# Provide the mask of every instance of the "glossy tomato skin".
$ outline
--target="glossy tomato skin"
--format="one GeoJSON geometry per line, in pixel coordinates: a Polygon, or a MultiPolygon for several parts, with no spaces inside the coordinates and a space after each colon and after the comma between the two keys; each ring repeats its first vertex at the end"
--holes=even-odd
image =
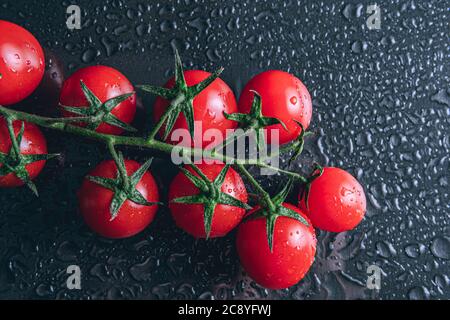
{"type": "Polygon", "coordinates": [[[311,185],[308,201],[308,210],[303,199],[299,199],[299,207],[306,212],[314,226],[320,229],[333,232],[340,232],[350,230],[356,227],[362,220],[366,211],[366,198],[363,188],[355,178],[347,172],[339,168],[331,167],[325,167],[322,175],[314,180],[311,185]]]}
{"type": "MultiPolygon", "coordinates": [[[[177,226],[196,238],[206,238],[206,234],[204,228],[204,212],[202,204],[182,204],[170,203],[175,198],[198,194],[199,190],[181,171],[174,179],[170,185],[169,194],[169,207],[177,226]]],[[[245,214],[245,209],[227,205],[218,204],[215,209],[213,217],[210,238],[223,237],[234,228],[242,219],[245,214]]],[[[248,197],[246,189],[243,181],[239,174],[233,169],[229,168],[221,188],[221,191],[247,204],[248,197]]],[[[196,166],[207,176],[209,180],[213,181],[224,166],[223,164],[202,164],[196,166]]],[[[190,167],[189,171],[194,172],[190,167]]]]}
{"type": "MultiPolygon", "coordinates": [[[[98,65],[83,68],[78,70],[65,80],[61,92],[59,101],[62,105],[78,107],[88,106],[88,102],[83,93],[80,84],[81,79],[91,91],[103,102],[109,99],[125,94],[130,93],[134,91],[134,87],[126,77],[116,69],[106,66],[98,65]]],[[[116,106],[111,113],[119,119],[128,124],[132,122],[134,118],[136,110],[136,96],[134,93],[131,97],[116,106]]],[[[123,129],[102,122],[96,130],[97,132],[118,135],[123,133],[123,129]]],[[[69,112],[62,110],[63,116],[68,117],[80,116],[69,112]]]]}
{"type": "MultiPolygon", "coordinates": [[[[237,112],[237,105],[235,96],[229,86],[222,79],[218,78],[193,99],[194,111],[194,120],[196,123],[194,133],[194,141],[190,140],[181,141],[182,146],[193,146],[195,141],[199,147],[208,148],[212,142],[215,146],[226,137],[226,130],[236,128],[238,124],[234,121],[229,120],[224,117],[223,112],[232,113],[237,112]],[[203,134],[210,129],[216,129],[223,139],[216,141],[211,141],[209,137],[203,139],[203,134]],[[201,123],[201,131],[198,124],[201,123]]],[[[184,72],[185,79],[188,86],[192,86],[204,80],[211,74],[207,72],[199,70],[189,70],[184,72]]],[[[159,120],[169,105],[168,101],[162,98],[158,97],[154,106],[153,116],[155,124],[159,120]]],[[[178,144],[180,141],[171,136],[175,129],[183,129],[188,130],[187,122],[184,115],[180,114],[176,121],[174,126],[166,141],[172,144],[178,144]]],[[[174,78],[171,78],[165,85],[166,88],[173,88],[174,84],[174,78]]],[[[159,133],[161,137],[165,131],[164,125],[159,133]]]]}
{"type": "Polygon", "coordinates": [[[31,94],[38,86],[43,76],[45,68],[45,62],[43,50],[36,38],[29,32],[25,29],[11,22],[0,20],[0,105],[10,105],[21,101],[31,94]]]}
{"type": "MultiPolygon", "coordinates": [[[[314,229],[310,223],[308,227],[297,220],[287,217],[282,216],[276,219],[274,232],[273,245],[273,252],[270,251],[266,235],[266,220],[262,218],[244,221],[239,227],[237,235],[237,248],[241,263],[244,269],[253,280],[263,287],[271,289],[284,289],[296,284],[303,278],[313,263],[316,250],[316,238],[314,229]]],[[[293,210],[308,220],[304,213],[296,207],[285,202],[283,206],[293,210]]],[[[255,208],[248,213],[250,215],[258,208],[255,208]]]]}
{"type": "MultiPolygon", "coordinates": [[[[45,137],[37,126],[33,124],[25,122],[25,128],[22,140],[20,144],[20,153],[25,155],[36,154],[47,154],[47,143],[45,137]]],[[[6,122],[3,118],[0,117],[0,152],[6,154],[10,152],[12,146],[6,122]]],[[[0,176],[0,187],[14,187],[23,186],[24,182],[18,178],[12,173],[10,173],[4,176],[0,176]]],[[[36,178],[45,166],[46,160],[32,162],[26,166],[30,179],[36,178]]],[[[14,121],[13,126],[16,137],[20,131],[22,125],[22,121],[14,121]]],[[[0,162],[0,168],[2,165],[0,162]]]]}
{"type": "Polygon", "coordinates": [[[258,92],[261,96],[262,100],[262,116],[279,118],[287,126],[287,131],[279,124],[266,127],[267,131],[267,143],[272,144],[272,138],[271,130],[274,129],[278,130],[280,144],[285,144],[297,138],[301,132],[301,127],[293,120],[296,120],[302,124],[306,130],[309,126],[312,114],[312,103],[310,94],[304,84],[296,77],[286,72],[277,70],[270,70],[261,73],[252,78],[245,86],[240,97],[238,105],[239,112],[244,113],[249,113],[254,98],[254,94],[251,90],[258,92]]]}
{"type": "MultiPolygon", "coordinates": [[[[147,206],[139,205],[127,199],[120,209],[115,219],[111,221],[110,206],[113,195],[112,191],[88,180],[85,178],[78,193],[78,197],[80,209],[86,223],[92,230],[104,237],[114,239],[131,237],[145,229],[153,220],[158,208],[158,205],[147,206]]],[[[154,202],[159,201],[159,195],[157,185],[153,177],[150,172],[146,172],[139,183],[137,184],[136,188],[144,197],[147,201],[154,202]]],[[[113,160],[108,160],[102,162],[88,174],[91,176],[96,176],[110,178],[116,178],[117,174],[117,167],[113,160]]],[[[125,164],[128,175],[130,175],[140,168],[140,164],[131,160],[125,160],[125,164]]]]}

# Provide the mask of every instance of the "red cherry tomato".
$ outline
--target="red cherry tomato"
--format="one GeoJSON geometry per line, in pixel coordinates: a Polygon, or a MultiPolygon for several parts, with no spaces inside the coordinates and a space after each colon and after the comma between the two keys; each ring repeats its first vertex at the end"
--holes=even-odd
{"type": "MultiPolygon", "coordinates": [[[[200,193],[200,190],[186,177],[184,173],[180,172],[171,183],[169,191],[169,205],[172,215],[178,227],[197,238],[206,238],[204,223],[204,208],[203,204],[186,204],[170,203],[175,198],[195,195],[200,193]]],[[[229,232],[241,221],[245,213],[245,209],[230,205],[218,204],[215,208],[211,227],[210,238],[225,236],[229,232]]],[[[247,204],[247,192],[243,180],[235,170],[230,167],[225,177],[225,179],[221,187],[221,191],[247,204]]],[[[204,164],[197,165],[210,181],[213,181],[218,175],[224,166],[223,164],[204,164]]],[[[188,170],[198,176],[191,167],[188,170]]]]}
{"type": "MultiPolygon", "coordinates": [[[[123,238],[130,237],[140,232],[148,226],[153,220],[158,208],[158,205],[146,206],[137,204],[129,200],[125,201],[115,218],[111,221],[110,205],[113,198],[113,191],[102,186],[85,178],[78,194],[80,210],[86,222],[91,229],[103,236],[109,238],[123,238]]],[[[136,190],[149,202],[159,202],[159,195],[157,185],[153,177],[150,172],[146,172],[136,186],[136,190]]],[[[103,177],[112,179],[117,177],[117,166],[113,160],[108,160],[102,162],[88,174],[91,176],[103,177]]],[[[125,165],[128,175],[131,175],[140,168],[140,164],[131,160],[125,160],[125,165]]]]}
{"type": "MultiPolygon", "coordinates": [[[[241,263],[244,269],[254,281],[265,288],[274,289],[280,289],[287,288],[299,282],[305,275],[313,263],[316,250],[316,238],[314,229],[310,223],[308,226],[294,219],[280,215],[276,220],[273,238],[273,249],[271,253],[268,243],[266,229],[266,219],[260,218],[245,221],[239,227],[237,235],[237,248],[241,263]]],[[[301,210],[292,205],[284,202],[283,206],[296,212],[309,221],[301,210]]],[[[259,208],[255,208],[247,214],[251,214],[259,208]]]]}
{"type": "MultiPolygon", "coordinates": [[[[107,100],[125,94],[130,93],[134,91],[134,87],[124,75],[114,68],[98,65],[83,68],[78,70],[65,80],[60,95],[60,104],[65,106],[84,107],[89,105],[80,85],[81,79],[86,85],[103,104],[107,100]]],[[[111,112],[116,118],[129,125],[134,119],[136,109],[136,95],[134,94],[116,106],[111,112]]],[[[98,127],[96,131],[102,133],[120,135],[124,130],[116,126],[103,122],[98,127]]],[[[67,117],[81,116],[63,110],[63,115],[67,117]]]]}
{"type": "Polygon", "coordinates": [[[44,53],[39,43],[33,35],[25,29],[11,22],[0,20],[0,105],[10,105],[18,102],[24,99],[32,93],[38,86],[43,76],[45,68],[45,64],[44,53]]]}
{"type": "MultiPolygon", "coordinates": [[[[237,122],[229,120],[224,117],[223,112],[232,113],[237,112],[237,106],[235,97],[232,91],[226,83],[218,77],[207,87],[195,97],[193,101],[194,117],[196,124],[194,132],[194,139],[200,147],[206,148],[212,143],[216,145],[225,138],[227,129],[233,129],[237,127],[237,122]],[[209,141],[213,138],[204,138],[204,133],[210,129],[217,129],[222,138],[217,141],[209,141]],[[197,126],[200,121],[201,129],[197,126]]],[[[199,70],[189,70],[184,72],[185,79],[188,86],[196,85],[212,74],[199,70]]],[[[155,123],[159,120],[169,105],[168,101],[158,96],[155,102],[153,116],[155,123]]],[[[178,140],[171,137],[172,133],[177,129],[183,129],[188,130],[187,122],[184,115],[180,113],[166,141],[173,144],[179,144],[178,140]]],[[[174,84],[174,78],[171,78],[165,85],[166,88],[173,88],[174,84]]],[[[195,142],[191,141],[181,141],[182,145],[187,146],[193,146],[195,142]]],[[[164,125],[160,131],[160,135],[163,136],[165,128],[164,125]]]]}
{"type": "Polygon", "coordinates": [[[312,106],[311,97],[305,85],[296,77],[286,72],[275,70],[270,70],[261,73],[252,78],[245,86],[240,97],[238,105],[239,112],[244,113],[249,113],[253,102],[254,94],[251,90],[258,92],[261,96],[262,100],[262,114],[266,117],[273,117],[283,121],[287,128],[287,130],[279,124],[266,127],[267,131],[267,143],[272,144],[272,129],[278,130],[279,134],[279,144],[285,144],[297,138],[301,132],[301,128],[294,120],[300,122],[306,130],[309,126],[312,114],[312,106]]]}
{"type": "Polygon", "coordinates": [[[333,232],[340,232],[350,230],[354,228],[360,223],[364,216],[366,209],[366,200],[364,191],[362,187],[354,177],[347,172],[341,169],[333,167],[325,167],[322,175],[314,180],[311,185],[308,200],[308,210],[306,207],[304,197],[300,197],[299,205],[307,214],[314,226],[320,229],[333,232]]]}
{"type": "MultiPolygon", "coordinates": [[[[20,153],[25,155],[40,154],[47,154],[47,144],[44,136],[38,127],[30,123],[24,122],[25,126],[23,137],[20,144],[20,153]]],[[[9,154],[12,146],[6,122],[3,118],[0,118],[0,152],[4,154],[9,154]]],[[[0,176],[0,187],[15,187],[24,185],[24,182],[12,173],[10,173],[4,176],[0,176]]],[[[44,159],[40,161],[33,162],[25,166],[31,180],[37,177],[44,167],[46,162],[44,159]]],[[[19,133],[22,125],[22,121],[14,121],[13,126],[16,137],[19,133]]],[[[3,163],[0,163],[0,167],[2,167],[3,163]]]]}

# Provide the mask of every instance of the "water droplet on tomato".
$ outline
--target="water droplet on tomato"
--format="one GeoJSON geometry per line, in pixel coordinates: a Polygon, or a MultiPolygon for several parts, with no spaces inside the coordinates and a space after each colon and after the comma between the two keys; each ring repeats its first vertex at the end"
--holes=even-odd
{"type": "Polygon", "coordinates": [[[290,102],[295,105],[296,104],[298,100],[296,96],[293,96],[290,98],[290,102]]]}
{"type": "Polygon", "coordinates": [[[216,117],[216,112],[211,110],[208,110],[208,115],[212,118],[210,119],[215,119],[216,117]]]}
{"type": "Polygon", "coordinates": [[[342,187],[340,192],[342,196],[346,196],[352,194],[353,194],[352,190],[348,189],[349,188],[342,187]]]}

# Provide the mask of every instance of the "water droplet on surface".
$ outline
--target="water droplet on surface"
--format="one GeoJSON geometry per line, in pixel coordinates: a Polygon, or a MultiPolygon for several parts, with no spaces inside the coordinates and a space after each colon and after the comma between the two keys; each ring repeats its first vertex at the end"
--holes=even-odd
{"type": "Polygon", "coordinates": [[[442,236],[443,237],[436,237],[432,242],[431,247],[431,251],[435,257],[441,258],[446,260],[450,259],[450,238],[442,236]]]}

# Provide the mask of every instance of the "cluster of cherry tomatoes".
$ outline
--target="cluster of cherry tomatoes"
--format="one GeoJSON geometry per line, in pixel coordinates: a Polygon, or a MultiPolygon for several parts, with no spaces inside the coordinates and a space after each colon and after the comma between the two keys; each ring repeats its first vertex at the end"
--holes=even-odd
{"type": "MultiPolygon", "coordinates": [[[[313,263],[316,249],[316,239],[314,227],[333,232],[342,232],[356,227],[365,215],[366,201],[363,189],[356,179],[342,169],[327,166],[308,186],[308,200],[300,193],[297,205],[286,203],[279,204],[303,218],[307,224],[282,214],[274,221],[272,249],[267,242],[267,222],[265,218],[245,219],[256,211],[266,210],[258,206],[249,210],[246,186],[238,172],[224,164],[203,164],[194,169],[188,166],[182,169],[171,183],[168,195],[169,207],[177,226],[197,238],[222,237],[238,226],[237,249],[243,267],[256,282],[265,287],[275,289],[287,288],[301,280],[313,263]]],[[[158,209],[159,194],[156,182],[148,169],[149,163],[143,165],[118,155],[120,162],[109,160],[101,162],[86,176],[78,193],[80,211],[89,227],[102,236],[112,238],[125,238],[139,233],[151,223],[158,209]]],[[[202,122],[202,128],[193,134],[203,136],[203,132],[211,128],[219,130],[226,136],[226,130],[236,128],[239,124],[224,115],[234,113],[249,114],[256,91],[262,98],[262,116],[280,119],[284,124],[271,124],[269,129],[278,129],[280,143],[285,144],[297,139],[301,132],[309,126],[312,114],[311,97],[303,83],[296,77],[286,72],[272,70],[258,74],[246,84],[238,102],[229,86],[218,77],[192,99],[194,120],[202,122]]],[[[60,106],[62,117],[79,117],[81,121],[73,124],[87,127],[100,133],[119,135],[128,130],[136,112],[136,96],[133,85],[122,73],[108,66],[91,66],[77,70],[65,81],[60,94],[60,106]],[[83,122],[83,117],[91,119],[88,123],[83,122]]],[[[0,20],[0,105],[11,105],[19,102],[31,94],[38,86],[44,74],[45,62],[43,50],[31,33],[17,25],[0,20]]],[[[38,127],[32,124],[0,118],[0,187],[14,187],[30,183],[44,167],[45,159],[36,155],[47,155],[46,140],[38,127]]],[[[185,85],[194,86],[207,78],[212,74],[199,70],[183,71],[185,85]]],[[[160,96],[155,103],[153,111],[154,121],[158,122],[171,102],[160,96]]],[[[172,130],[189,127],[184,114],[180,113],[174,121],[172,130]]],[[[171,78],[164,87],[169,89],[174,87],[176,78],[171,78]]],[[[174,144],[169,133],[165,141],[174,144]]],[[[272,143],[268,133],[267,142],[272,143]]]]}

